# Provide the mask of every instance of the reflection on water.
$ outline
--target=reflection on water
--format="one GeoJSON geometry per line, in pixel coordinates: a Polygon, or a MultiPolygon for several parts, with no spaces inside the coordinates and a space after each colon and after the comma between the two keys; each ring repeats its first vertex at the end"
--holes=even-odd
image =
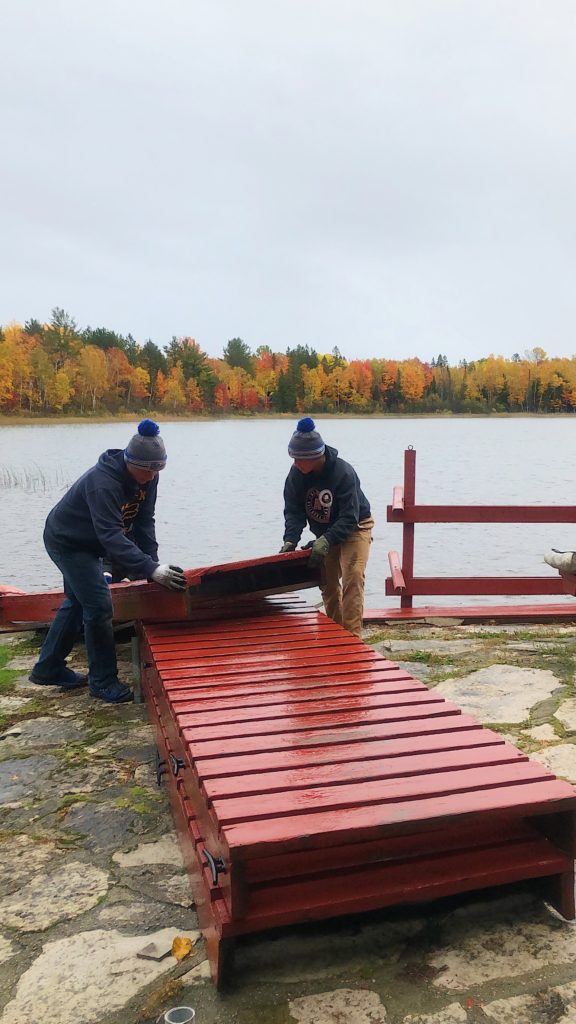
{"type": "MultiPolygon", "coordinates": [[[[367,604],[372,607],[397,606],[397,599],[384,597],[384,579],[388,572],[387,551],[401,546],[401,526],[386,523],[386,505],[391,502],[393,485],[402,483],[404,449],[411,444],[417,449],[417,501],[424,503],[576,504],[574,477],[576,446],[576,418],[384,419],[333,419],[318,417],[318,426],[325,440],[354,465],[371,502],[376,523],[366,586],[367,604]]],[[[235,420],[163,423],[162,432],[170,457],[161,477],[156,515],[161,559],[190,567],[273,554],[280,548],[283,530],[282,489],[290,463],[286,448],[294,423],[287,420],[235,420]]],[[[42,535],[45,516],[69,484],[95,461],[105,447],[125,447],[134,429],[130,423],[62,425],[1,426],[0,487],[0,582],[36,590],[60,584],[58,573],[43,550],[42,535]]],[[[432,525],[416,525],[415,564],[417,575],[540,575],[554,572],[542,564],[542,552],[552,546],[576,550],[576,524],[432,525]]],[[[455,599],[444,598],[433,603],[455,603],[455,599]]]]}

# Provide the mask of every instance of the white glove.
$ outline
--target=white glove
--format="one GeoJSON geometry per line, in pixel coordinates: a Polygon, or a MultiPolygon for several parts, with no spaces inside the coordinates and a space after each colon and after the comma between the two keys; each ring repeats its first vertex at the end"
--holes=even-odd
{"type": "Polygon", "coordinates": [[[562,572],[572,573],[576,573],[576,552],[570,551],[561,552],[553,549],[543,556],[545,563],[562,572]]]}
{"type": "Polygon", "coordinates": [[[187,584],[184,572],[180,567],[172,565],[164,564],[158,566],[154,571],[151,578],[156,582],[165,587],[172,590],[182,591],[186,589],[187,584]]]}

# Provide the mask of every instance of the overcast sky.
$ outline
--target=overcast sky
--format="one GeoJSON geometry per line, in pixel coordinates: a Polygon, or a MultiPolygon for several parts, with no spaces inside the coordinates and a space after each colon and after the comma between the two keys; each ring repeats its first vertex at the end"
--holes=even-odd
{"type": "Polygon", "coordinates": [[[576,5],[570,0],[93,0],[3,0],[0,10],[0,321],[48,318],[55,304],[70,311],[81,325],[104,326],[164,345],[174,335],[191,335],[214,357],[233,336],[282,351],[301,342],[327,352],[337,345],[347,358],[447,355],[451,363],[497,352],[508,357],[539,344],[550,354],[576,354],[576,5]]]}

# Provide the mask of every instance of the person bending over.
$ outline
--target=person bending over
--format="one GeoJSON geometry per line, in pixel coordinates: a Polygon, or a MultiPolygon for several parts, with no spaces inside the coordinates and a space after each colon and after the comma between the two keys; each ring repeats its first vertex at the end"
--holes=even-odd
{"type": "Polygon", "coordinates": [[[33,683],[73,689],[88,683],[90,695],[110,703],[122,703],[133,699],[132,691],[118,679],[113,624],[112,596],[102,570],[102,558],[107,557],[128,578],[153,580],[170,589],[183,590],[186,586],[184,572],[176,566],[159,564],[154,515],[159,472],[166,466],[166,450],[157,423],[144,419],[125,449],[109,449],[100,456],[97,463],[77,480],[48,515],[43,536],[47,553],[63,575],[65,598],[51,625],[30,678],[33,683]],[[78,637],[82,622],[88,659],[88,678],[67,668],[66,659],[78,637]]]}

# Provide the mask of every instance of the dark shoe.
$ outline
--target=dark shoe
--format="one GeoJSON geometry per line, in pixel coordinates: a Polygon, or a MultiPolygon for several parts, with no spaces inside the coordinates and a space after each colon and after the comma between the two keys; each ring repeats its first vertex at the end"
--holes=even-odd
{"type": "Polygon", "coordinates": [[[46,686],[58,686],[68,690],[76,689],[85,686],[88,681],[88,675],[78,673],[68,668],[64,668],[55,679],[44,679],[38,676],[32,671],[28,679],[37,685],[46,686]]]}
{"type": "Polygon", "coordinates": [[[91,696],[106,702],[113,704],[125,703],[133,701],[133,693],[131,689],[123,684],[118,680],[105,687],[99,688],[90,685],[89,690],[91,696]]]}

